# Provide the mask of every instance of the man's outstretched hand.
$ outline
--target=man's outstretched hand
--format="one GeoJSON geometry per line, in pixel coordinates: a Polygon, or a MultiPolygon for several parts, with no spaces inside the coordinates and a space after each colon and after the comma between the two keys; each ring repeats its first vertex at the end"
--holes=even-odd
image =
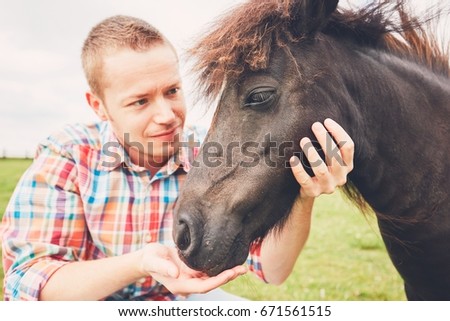
{"type": "Polygon", "coordinates": [[[196,293],[205,293],[217,288],[233,280],[237,277],[246,273],[248,269],[244,266],[237,266],[231,269],[222,272],[216,276],[211,277],[202,272],[196,271],[188,267],[179,257],[176,249],[157,243],[151,243],[142,248],[142,267],[143,271],[165,286],[173,294],[185,296],[196,293]]]}

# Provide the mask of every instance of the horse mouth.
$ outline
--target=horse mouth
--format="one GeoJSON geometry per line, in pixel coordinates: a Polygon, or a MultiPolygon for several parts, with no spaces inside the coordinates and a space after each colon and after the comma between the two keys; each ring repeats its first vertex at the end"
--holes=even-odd
{"type": "Polygon", "coordinates": [[[219,263],[215,266],[204,271],[208,276],[215,276],[228,269],[230,269],[236,266],[244,264],[248,255],[248,250],[247,250],[243,260],[239,260],[235,258],[239,257],[234,253],[233,252],[235,251],[230,251],[227,256],[226,259],[219,263]]]}
{"type": "Polygon", "coordinates": [[[221,262],[211,267],[207,267],[199,265],[196,263],[191,263],[189,259],[182,255],[181,251],[177,251],[179,252],[179,256],[184,263],[190,268],[196,271],[198,271],[204,273],[210,277],[216,276],[227,269],[226,265],[221,262]]]}
{"type": "Polygon", "coordinates": [[[246,261],[250,246],[242,247],[242,243],[236,239],[225,254],[220,256],[215,256],[213,251],[204,252],[200,251],[194,256],[185,257],[180,250],[178,252],[181,259],[187,266],[194,270],[202,272],[211,277],[215,276],[226,270],[242,264],[246,261]],[[240,248],[236,243],[241,243],[240,248]]]}

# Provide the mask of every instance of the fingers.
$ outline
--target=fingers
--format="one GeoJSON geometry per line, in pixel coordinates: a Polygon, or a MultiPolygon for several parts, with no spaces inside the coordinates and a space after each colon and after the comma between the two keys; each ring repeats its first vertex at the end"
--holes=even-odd
{"type": "Polygon", "coordinates": [[[235,277],[235,271],[227,270],[216,276],[204,279],[193,278],[191,279],[185,280],[181,283],[180,283],[175,286],[173,291],[184,294],[201,293],[205,293],[217,288],[227,283],[235,277]]]}
{"type": "Polygon", "coordinates": [[[175,294],[187,295],[194,293],[204,293],[223,285],[241,275],[247,273],[247,268],[243,266],[237,266],[231,269],[225,271],[214,277],[208,277],[205,273],[191,269],[179,258],[177,250],[175,248],[156,243],[152,243],[146,245],[142,250],[142,261],[143,271],[151,276],[157,281],[164,285],[168,290],[175,294]]]}
{"type": "Polygon", "coordinates": [[[174,249],[167,247],[157,243],[153,243],[146,246],[147,255],[149,256],[149,260],[146,260],[146,270],[150,273],[156,273],[165,276],[173,278],[177,278],[180,272],[178,268],[177,263],[178,255],[175,259],[174,254],[174,249]]]}
{"type": "Polygon", "coordinates": [[[340,152],[341,152],[344,163],[349,167],[347,172],[349,172],[353,169],[354,147],[354,142],[345,130],[337,123],[329,118],[324,121],[325,126],[334,138],[339,145],[340,152]]]}
{"type": "Polygon", "coordinates": [[[314,177],[310,177],[303,167],[299,159],[294,156],[290,159],[291,167],[294,175],[296,179],[301,186],[302,191],[301,195],[304,194],[315,197],[323,193],[332,193],[337,187],[345,184],[347,179],[347,174],[353,169],[354,143],[350,137],[341,126],[331,119],[325,119],[325,126],[318,122],[312,124],[312,130],[316,137],[325,155],[326,162],[323,161],[316,149],[308,138],[304,138],[300,141],[300,145],[303,152],[308,160],[315,175],[314,177]],[[338,146],[327,131],[327,129],[338,143],[338,146]]]}
{"type": "MultiPolygon", "coordinates": [[[[335,178],[339,186],[345,184],[346,180],[346,176],[348,173],[348,169],[344,161],[339,148],[334,141],[327,131],[327,129],[321,123],[317,122],[312,125],[312,130],[316,137],[325,155],[327,165],[329,165],[327,169],[331,175],[335,178]]],[[[329,191],[333,192],[335,188],[330,188],[329,191]]],[[[334,181],[330,183],[330,184],[334,184],[334,181]]],[[[341,126],[338,127],[343,130],[341,126]]],[[[320,176],[317,177],[321,180],[320,176]]]]}
{"type": "Polygon", "coordinates": [[[204,273],[191,269],[179,258],[177,250],[175,248],[156,243],[147,244],[143,249],[143,261],[144,271],[152,276],[156,280],[162,284],[170,291],[175,294],[181,294],[183,295],[195,293],[204,293],[216,288],[226,283],[247,272],[246,268],[241,265],[225,271],[214,277],[209,277],[204,273]]]}
{"type": "Polygon", "coordinates": [[[292,156],[290,159],[290,164],[294,175],[297,181],[302,187],[307,185],[311,182],[311,178],[302,165],[300,160],[297,156],[292,156]]]}
{"type": "Polygon", "coordinates": [[[336,159],[342,163],[342,157],[338,147],[327,131],[327,129],[321,123],[317,122],[312,125],[312,130],[316,137],[321,147],[324,152],[326,159],[326,163],[331,166],[332,161],[336,160],[336,159]]]}
{"type": "Polygon", "coordinates": [[[189,280],[185,285],[189,287],[190,291],[195,290],[195,293],[204,293],[208,292],[229,282],[246,273],[248,269],[244,266],[237,266],[233,268],[222,272],[216,276],[199,279],[193,278],[189,280]]]}
{"type": "Polygon", "coordinates": [[[305,179],[302,183],[300,183],[302,190],[301,194],[311,197],[316,197],[323,193],[332,193],[335,188],[334,182],[331,176],[328,168],[326,164],[322,159],[316,149],[308,138],[304,138],[300,141],[300,145],[305,155],[308,160],[315,175],[315,177],[313,177],[308,180],[305,179]]]}
{"type": "Polygon", "coordinates": [[[239,266],[232,269],[226,270],[222,272],[216,276],[203,279],[197,279],[193,278],[188,280],[182,285],[186,287],[189,293],[194,293],[191,291],[195,291],[195,293],[205,293],[217,288],[233,280],[239,276],[245,274],[248,270],[243,266],[239,266]]]}
{"type": "Polygon", "coordinates": [[[186,295],[196,293],[204,293],[208,292],[225,284],[233,280],[237,277],[246,273],[247,272],[247,268],[243,266],[239,266],[232,269],[226,270],[216,276],[212,277],[207,277],[203,276],[198,278],[188,276],[181,274],[178,278],[174,279],[158,275],[153,275],[153,277],[161,283],[170,291],[175,294],[180,295],[186,295]]]}
{"type": "MultiPolygon", "coordinates": [[[[309,175],[304,168],[299,158],[293,155],[290,159],[290,163],[294,176],[301,187],[301,191],[300,196],[315,197],[319,196],[321,193],[319,189],[320,185],[323,181],[323,176],[321,183],[317,183],[318,179],[309,175]]],[[[315,166],[320,167],[321,171],[319,175],[323,175],[325,166],[325,172],[327,172],[326,166],[320,157],[309,139],[305,138],[301,140],[300,145],[303,151],[311,165],[315,174],[318,175],[318,169],[313,167],[315,166]]]]}
{"type": "Polygon", "coordinates": [[[316,177],[320,179],[328,174],[328,170],[327,166],[320,156],[316,149],[309,138],[304,138],[300,141],[300,145],[304,153],[310,164],[311,168],[316,176],[316,177]]]}
{"type": "Polygon", "coordinates": [[[240,265],[242,266],[237,266],[232,269],[235,273],[235,278],[242,275],[246,274],[248,272],[248,268],[246,266],[240,265]]]}

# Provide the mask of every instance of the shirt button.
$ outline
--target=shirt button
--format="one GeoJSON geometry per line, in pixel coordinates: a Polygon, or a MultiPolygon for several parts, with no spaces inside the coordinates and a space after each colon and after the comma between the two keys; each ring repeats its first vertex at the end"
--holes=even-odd
{"type": "Polygon", "coordinates": [[[152,237],[150,233],[147,233],[145,237],[145,242],[148,243],[152,242],[152,237]]]}

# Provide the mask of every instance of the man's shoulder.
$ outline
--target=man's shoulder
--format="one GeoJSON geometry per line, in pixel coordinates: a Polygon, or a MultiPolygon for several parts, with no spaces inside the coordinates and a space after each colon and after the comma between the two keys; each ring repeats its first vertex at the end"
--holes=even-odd
{"type": "Polygon", "coordinates": [[[105,124],[104,122],[92,122],[94,123],[83,124],[79,123],[66,125],[59,130],[51,134],[46,140],[53,142],[61,146],[70,145],[85,145],[89,146],[96,147],[100,144],[102,131],[104,130],[105,124]]]}
{"type": "Polygon", "coordinates": [[[83,124],[79,123],[66,125],[59,130],[53,133],[40,143],[37,151],[38,155],[43,148],[49,148],[59,153],[67,153],[71,154],[75,149],[101,150],[101,146],[102,136],[107,128],[107,122],[93,122],[91,123],[83,124]]]}

